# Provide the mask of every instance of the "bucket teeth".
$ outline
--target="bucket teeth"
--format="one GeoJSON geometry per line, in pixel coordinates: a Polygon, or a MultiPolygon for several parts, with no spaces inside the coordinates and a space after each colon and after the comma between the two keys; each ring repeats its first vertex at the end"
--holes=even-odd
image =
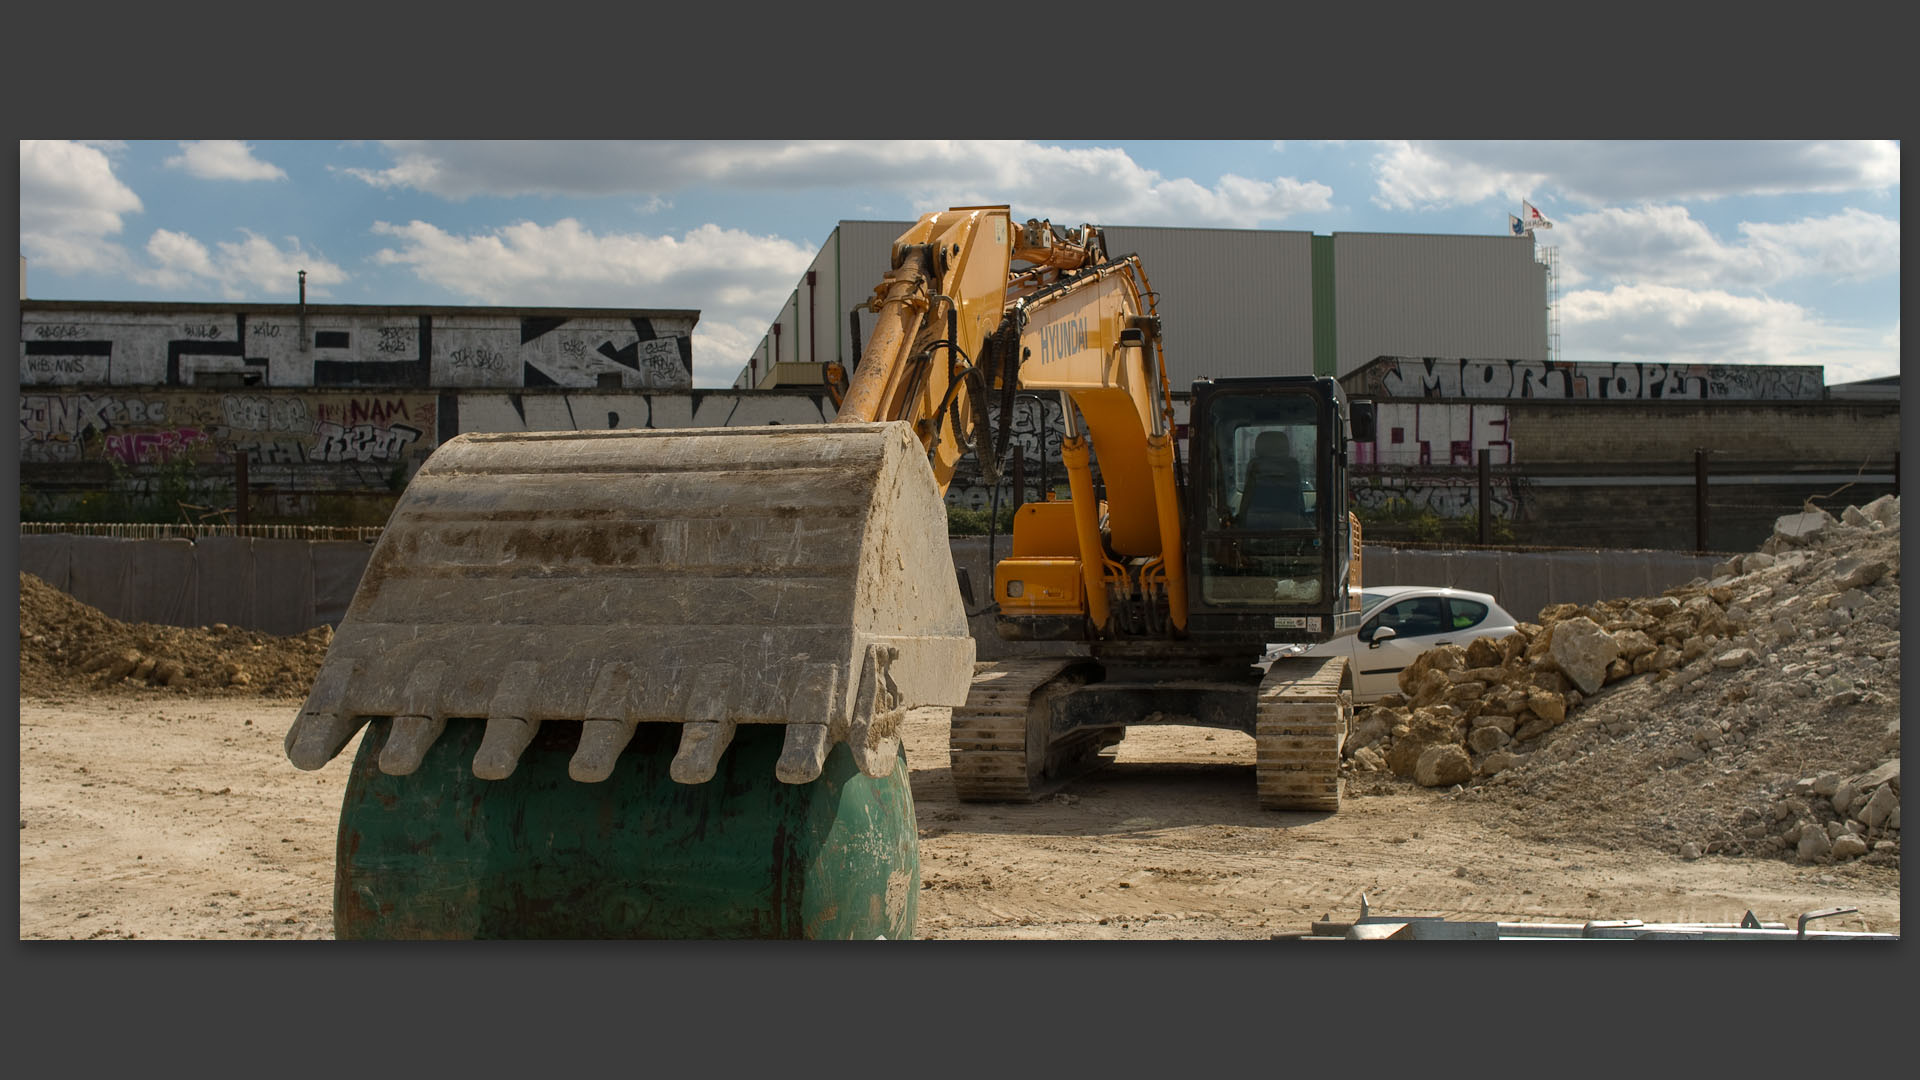
{"type": "Polygon", "coordinates": [[[633,699],[637,684],[633,665],[626,662],[614,662],[602,668],[588,696],[584,720],[626,720],[634,715],[633,699]]]}
{"type": "Polygon", "coordinates": [[[838,703],[840,670],[837,664],[818,662],[808,664],[798,679],[789,701],[786,720],[790,725],[820,725],[831,727],[839,718],[836,707],[838,703]]]}
{"type": "Polygon", "coordinates": [[[601,671],[589,695],[579,745],[569,764],[569,777],[580,782],[601,782],[610,777],[616,765],[618,756],[630,741],[637,727],[634,699],[639,686],[632,664],[624,662],[607,664],[601,671]]]}
{"type": "Polygon", "coordinates": [[[378,763],[381,771],[388,775],[401,776],[410,775],[418,769],[428,751],[445,729],[446,721],[444,717],[437,718],[419,715],[394,717],[388,739],[380,755],[378,763]]]}
{"type": "Polygon", "coordinates": [[[637,724],[631,721],[611,719],[587,719],[583,724],[579,746],[569,764],[569,776],[575,781],[592,783],[604,781],[611,776],[619,755],[633,737],[637,724]]]}
{"type": "Polygon", "coordinates": [[[809,663],[798,680],[788,705],[787,724],[782,753],[776,765],[776,776],[781,782],[796,784],[811,782],[820,775],[833,742],[833,729],[840,712],[839,667],[832,663],[809,663]]]}
{"type": "Polygon", "coordinates": [[[402,695],[402,704],[397,713],[413,716],[440,716],[439,701],[444,677],[452,668],[446,660],[430,659],[422,662],[409,673],[402,695]]]}
{"type": "Polygon", "coordinates": [[[825,760],[831,748],[829,731],[825,724],[789,724],[786,728],[782,752],[776,766],[776,776],[782,782],[792,784],[808,783],[818,778],[823,769],[825,760]]]}
{"type": "Polygon", "coordinates": [[[482,742],[473,760],[472,771],[476,777],[489,780],[504,780],[513,774],[521,755],[537,733],[539,722],[511,716],[488,718],[482,742]]]}
{"type": "Polygon", "coordinates": [[[354,717],[346,708],[346,691],[360,675],[361,666],[356,660],[325,666],[317,678],[306,703],[285,738],[285,753],[297,768],[316,771],[337,755],[366,722],[365,717],[354,717]]]}
{"type": "Polygon", "coordinates": [[[285,747],[288,758],[299,768],[306,770],[319,770],[349,742],[365,723],[365,717],[347,717],[337,713],[302,712],[286,737],[285,747]]]}
{"type": "Polygon", "coordinates": [[[681,744],[670,766],[670,775],[674,781],[684,784],[698,784],[707,782],[715,775],[720,757],[731,741],[735,730],[735,723],[724,720],[715,722],[689,722],[683,725],[681,744]]]}
{"type": "Polygon", "coordinates": [[[863,773],[875,779],[887,777],[893,770],[900,746],[897,733],[904,716],[901,695],[888,669],[900,653],[897,647],[870,644],[867,649],[848,735],[849,748],[863,773]]]}

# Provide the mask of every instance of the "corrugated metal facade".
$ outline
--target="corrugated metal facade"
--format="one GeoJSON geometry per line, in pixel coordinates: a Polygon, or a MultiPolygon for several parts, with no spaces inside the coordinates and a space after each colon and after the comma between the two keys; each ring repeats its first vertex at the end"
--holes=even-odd
{"type": "Polygon", "coordinates": [[[1344,376],[1380,356],[1425,356],[1546,361],[1547,323],[1545,268],[1534,261],[1533,245],[1524,238],[1497,236],[1337,233],[1333,234],[1338,374],[1344,376]]]}
{"type": "Polygon", "coordinates": [[[1162,317],[1169,376],[1175,391],[1184,391],[1196,378],[1313,373],[1313,322],[1309,232],[1114,226],[1106,229],[1108,249],[1112,255],[1139,254],[1162,317]]]}
{"type": "MultiPolygon", "coordinates": [[[[1343,376],[1380,355],[1546,360],[1545,270],[1533,261],[1531,243],[1506,237],[1347,233],[1316,237],[1308,231],[1106,226],[1110,254],[1139,254],[1164,321],[1170,380],[1180,393],[1197,377],[1315,374],[1317,346],[1323,374],[1334,356],[1343,376]],[[1315,247],[1322,265],[1316,282],[1315,247]]],[[[820,360],[855,361],[847,313],[864,304],[891,265],[891,246],[911,221],[842,221],[815,258],[816,290],[810,301],[804,277],[779,314],[781,361],[806,360],[808,331],[817,333],[820,360]],[[821,325],[810,326],[810,304],[821,325]]],[[[772,330],[754,355],[757,374],[766,382],[772,330]]],[[[861,311],[862,346],[874,316],[861,311]]]]}
{"type": "MultiPolygon", "coordinates": [[[[864,306],[872,297],[874,289],[891,268],[892,243],[914,223],[910,221],[841,221],[836,232],[839,242],[839,291],[838,340],[843,362],[850,370],[857,356],[850,342],[850,327],[847,312],[864,306]]],[[[875,315],[861,310],[861,347],[869,341],[875,315]]]]}

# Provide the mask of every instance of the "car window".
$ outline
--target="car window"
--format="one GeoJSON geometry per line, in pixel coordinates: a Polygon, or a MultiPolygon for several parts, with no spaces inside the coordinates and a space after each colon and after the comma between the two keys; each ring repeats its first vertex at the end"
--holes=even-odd
{"type": "Polygon", "coordinates": [[[1398,637],[1403,638],[1443,633],[1448,628],[1442,599],[1437,597],[1416,597],[1399,601],[1386,607],[1375,621],[1376,626],[1392,627],[1398,637]]]}
{"type": "Polygon", "coordinates": [[[1448,602],[1451,610],[1451,630],[1464,630],[1477,625],[1486,619],[1489,609],[1486,605],[1473,601],[1456,598],[1450,598],[1448,602]]]}

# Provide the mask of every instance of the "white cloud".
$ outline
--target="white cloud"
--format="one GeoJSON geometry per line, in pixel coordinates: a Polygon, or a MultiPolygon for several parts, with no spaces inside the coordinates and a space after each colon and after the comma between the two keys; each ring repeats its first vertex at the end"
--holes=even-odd
{"type": "Polygon", "coordinates": [[[1263,180],[1227,175],[1210,186],[1185,178],[1167,178],[1134,162],[1124,150],[1113,148],[1074,149],[1011,141],[814,141],[810,142],[468,142],[384,144],[395,163],[385,170],[350,168],[343,171],[379,188],[410,187],[456,201],[474,196],[664,194],[694,186],[758,190],[834,187],[877,188],[901,193],[926,209],[973,203],[1013,203],[1021,212],[1063,220],[1134,224],[1181,224],[1249,227],[1331,207],[1331,189],[1324,184],[1285,177],[1263,180]]]}
{"type": "Polygon", "coordinates": [[[1564,284],[1577,285],[1593,280],[1667,284],[1676,286],[1761,289],[1795,277],[1821,275],[1853,282],[1899,273],[1899,222],[1850,207],[1838,214],[1783,224],[1741,222],[1738,228],[1746,243],[1727,243],[1718,238],[1682,206],[1643,206],[1635,208],[1611,208],[1567,217],[1556,224],[1564,284]]]}
{"type": "Polygon", "coordinates": [[[20,244],[31,265],[59,273],[117,270],[129,259],[123,247],[107,238],[122,232],[122,216],[143,210],[140,198],[115,176],[108,155],[100,148],[67,141],[21,141],[20,146],[20,244]]]}
{"type": "Polygon", "coordinates": [[[1741,223],[1739,228],[1757,250],[1773,253],[1793,263],[1801,273],[1816,273],[1830,275],[1844,281],[1860,281],[1900,272],[1900,222],[1850,207],[1836,215],[1786,224],[1741,223]]]}
{"type": "Polygon", "coordinates": [[[206,140],[195,142],[181,142],[182,154],[166,159],[165,164],[170,167],[182,168],[192,175],[204,179],[244,181],[286,179],[287,175],[281,168],[256,158],[250,145],[236,140],[206,140]]]}
{"type": "Polygon", "coordinates": [[[145,246],[152,265],[131,270],[133,280],[161,289],[186,290],[217,288],[225,299],[287,299],[299,295],[299,271],[306,270],[308,297],[318,299],[329,296],[330,287],[347,281],[347,274],[337,264],[304,249],[297,237],[286,237],[284,248],[265,237],[242,228],[243,239],[237,242],[218,241],[213,251],[190,235],[163,229],[156,231],[145,246]]]}
{"type": "Polygon", "coordinates": [[[1584,205],[1749,195],[1883,191],[1899,185],[1899,145],[1889,140],[1841,142],[1793,141],[1536,141],[1388,142],[1374,160],[1378,188],[1374,203],[1394,210],[1467,205],[1498,196],[1511,201],[1549,191],[1584,205]]]}
{"type": "Polygon", "coordinates": [[[788,240],[705,224],[678,236],[636,233],[596,234],[570,218],[547,225],[525,222],[463,237],[418,220],[401,225],[377,221],[372,231],[397,242],[373,255],[377,264],[410,266],[417,276],[475,303],[494,305],[690,308],[702,312],[694,333],[695,385],[728,385],[765,333],[770,317],[785,301],[814,254],[788,240]]]}
{"type": "Polygon", "coordinates": [[[1829,325],[1800,305],[1764,297],[1742,297],[1720,290],[1691,290],[1665,285],[1619,285],[1607,291],[1582,290],[1561,297],[1559,311],[1566,359],[1574,361],[1643,361],[1669,363],[1817,364],[1825,366],[1828,384],[1896,374],[1899,367],[1898,332],[1829,325]]]}

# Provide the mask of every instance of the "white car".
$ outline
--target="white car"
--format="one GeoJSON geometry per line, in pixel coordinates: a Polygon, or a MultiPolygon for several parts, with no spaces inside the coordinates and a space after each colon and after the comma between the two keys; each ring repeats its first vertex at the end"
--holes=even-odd
{"type": "Polygon", "coordinates": [[[1466,645],[1478,637],[1503,638],[1517,631],[1517,621],[1488,594],[1459,589],[1412,586],[1376,586],[1362,589],[1362,621],[1357,630],[1312,647],[1293,645],[1269,647],[1266,659],[1296,656],[1346,656],[1354,676],[1356,704],[1367,704],[1399,691],[1398,674],[1424,651],[1448,644],[1466,645]]]}

